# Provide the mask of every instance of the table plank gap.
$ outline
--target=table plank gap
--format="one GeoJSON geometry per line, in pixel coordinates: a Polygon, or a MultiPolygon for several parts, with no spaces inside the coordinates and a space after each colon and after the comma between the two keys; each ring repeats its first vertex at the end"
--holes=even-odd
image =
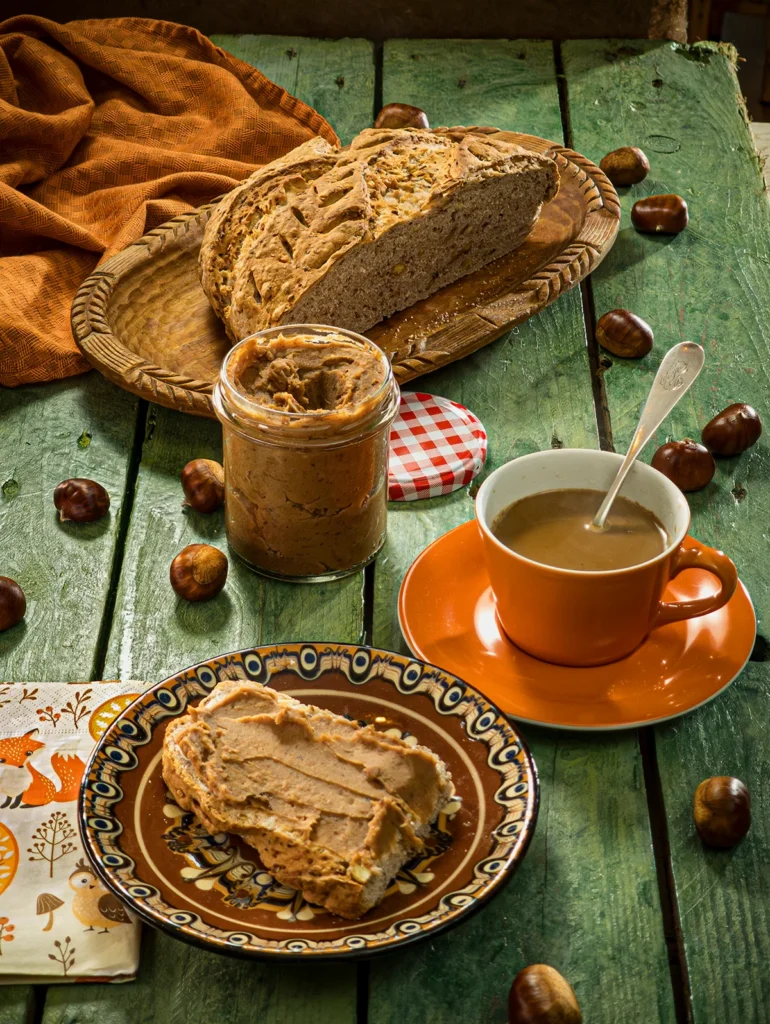
{"type": "Polygon", "coordinates": [[[657,757],[654,727],[639,729],[639,737],[656,867],[663,920],[664,934],[666,941],[676,1017],[678,1024],[693,1024],[694,1018],[691,995],[691,989],[672,863],[665,804],[657,757]]]}
{"type": "Polygon", "coordinates": [[[96,644],[90,679],[97,680],[104,678],[105,664],[117,597],[119,581],[123,566],[129,525],[135,499],[136,485],[141,460],[147,420],[148,402],[139,399],[137,409],[135,431],[127,468],[124,494],[111,566],[109,584],[105,600],[105,604],[96,644]]]}
{"type": "Polygon", "coordinates": [[[384,46],[383,42],[376,42],[374,45],[373,57],[374,55],[374,91],[373,100],[372,125],[383,105],[383,74],[384,46]]]}
{"type": "Polygon", "coordinates": [[[356,1024],[368,1024],[370,968],[370,963],[367,959],[357,964],[356,983],[356,1024]]]}
{"type": "MultiPolygon", "coordinates": [[[[580,283],[582,306],[587,343],[587,349],[593,399],[597,424],[599,443],[602,450],[614,451],[612,436],[612,427],[603,376],[605,368],[595,332],[595,316],[593,295],[590,276],[580,283]]],[[[564,68],[561,41],[554,40],[553,47],[559,103],[565,145],[574,148],[567,82],[564,68]]]]}
{"type": "Polygon", "coordinates": [[[363,607],[363,631],[362,642],[367,645],[372,645],[373,641],[373,631],[375,596],[376,565],[376,561],[367,566],[364,572],[363,607]]]}

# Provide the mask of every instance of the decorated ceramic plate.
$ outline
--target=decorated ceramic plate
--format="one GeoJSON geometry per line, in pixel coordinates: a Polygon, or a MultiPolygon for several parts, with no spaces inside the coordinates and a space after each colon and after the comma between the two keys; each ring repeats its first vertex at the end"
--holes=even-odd
{"type": "Polygon", "coordinates": [[[84,777],[80,807],[80,824],[86,849],[104,883],[144,920],[190,942],[226,953],[279,959],[366,956],[435,934],[460,922],[498,892],[523,858],[534,830],[538,804],[537,771],[527,747],[503,714],[477,691],[447,672],[408,657],[366,647],[320,644],[290,644],[252,649],[215,658],[179,673],[143,694],[103,731],[84,777]],[[424,853],[401,869],[383,901],[356,922],[346,921],[304,901],[301,894],[276,882],[261,864],[255,850],[234,836],[207,833],[193,816],[174,804],[160,774],[163,736],[168,723],[204,698],[222,678],[253,678],[298,699],[430,748],[445,761],[454,779],[456,797],[434,825],[424,853]]]}

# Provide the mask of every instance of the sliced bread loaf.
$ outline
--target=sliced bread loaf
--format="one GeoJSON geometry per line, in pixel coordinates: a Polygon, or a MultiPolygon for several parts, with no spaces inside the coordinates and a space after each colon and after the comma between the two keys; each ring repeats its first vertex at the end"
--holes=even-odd
{"type": "Polygon", "coordinates": [[[336,152],[325,143],[311,153],[308,142],[278,162],[260,171],[223,200],[208,226],[200,253],[203,286],[233,341],[275,324],[320,323],[361,331],[518,247],[532,229],[543,203],[556,196],[559,175],[552,159],[523,149],[493,134],[462,128],[430,131],[415,129],[368,129],[356,137],[347,150],[336,152]]]}

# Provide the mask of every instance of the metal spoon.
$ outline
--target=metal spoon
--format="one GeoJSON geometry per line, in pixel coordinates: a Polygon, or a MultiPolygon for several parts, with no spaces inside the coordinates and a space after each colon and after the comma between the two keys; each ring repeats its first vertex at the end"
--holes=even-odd
{"type": "Polygon", "coordinates": [[[606,495],[591,524],[595,529],[603,529],[609,511],[633,463],[662,421],[676,405],[696,379],[704,364],[705,354],[702,347],[692,342],[683,342],[672,347],[663,358],[652,385],[635,433],[625,458],[612,485],[606,495]]]}

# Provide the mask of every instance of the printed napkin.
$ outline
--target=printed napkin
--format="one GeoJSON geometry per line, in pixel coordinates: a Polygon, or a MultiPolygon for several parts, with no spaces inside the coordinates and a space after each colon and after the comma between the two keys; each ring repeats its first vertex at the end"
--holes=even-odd
{"type": "Polygon", "coordinates": [[[97,878],[83,851],[77,820],[79,786],[92,748],[111,722],[150,684],[134,682],[107,681],[86,683],[0,684],[0,983],[47,983],[95,980],[129,981],[137,972],[139,951],[139,924],[97,878]]]}

